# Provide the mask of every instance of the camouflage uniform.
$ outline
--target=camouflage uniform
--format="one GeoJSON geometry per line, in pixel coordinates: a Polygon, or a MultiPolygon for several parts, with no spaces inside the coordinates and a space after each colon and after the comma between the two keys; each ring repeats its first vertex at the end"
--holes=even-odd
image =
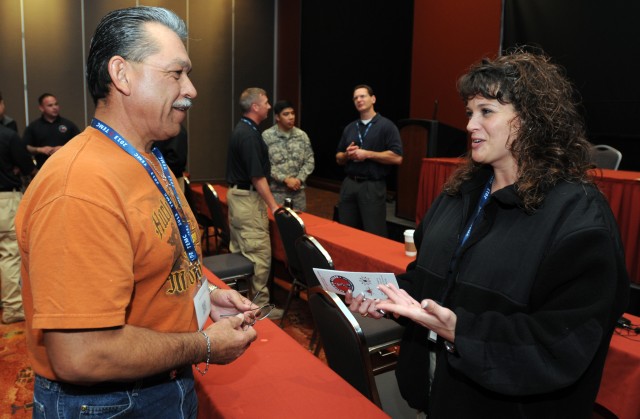
{"type": "Polygon", "coordinates": [[[268,147],[271,166],[270,188],[277,203],[281,205],[287,197],[292,199],[294,209],[306,211],[305,181],[314,169],[314,157],[309,138],[305,132],[295,126],[287,133],[280,130],[277,124],[263,132],[262,136],[268,147]],[[302,183],[301,188],[297,191],[290,190],[284,183],[284,178],[293,177],[299,179],[302,183]]]}

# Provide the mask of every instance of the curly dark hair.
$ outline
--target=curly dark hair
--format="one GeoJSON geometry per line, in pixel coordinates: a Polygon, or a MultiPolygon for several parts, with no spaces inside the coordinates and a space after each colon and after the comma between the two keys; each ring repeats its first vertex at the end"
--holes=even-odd
{"type": "MultiPolygon", "coordinates": [[[[516,137],[509,146],[518,166],[517,180],[514,185],[526,211],[533,212],[540,207],[548,190],[560,180],[584,183],[593,183],[589,170],[593,167],[590,156],[590,144],[587,139],[584,121],[578,109],[577,93],[565,76],[564,70],[559,66],[550,62],[550,58],[542,53],[536,54],[518,49],[492,60],[484,59],[471,67],[470,71],[458,80],[458,91],[465,104],[476,96],[497,100],[502,104],[512,104],[521,123],[516,137]]],[[[473,161],[469,151],[464,163],[445,184],[444,191],[449,194],[457,193],[463,181],[470,179],[482,165],[473,161]]]]}

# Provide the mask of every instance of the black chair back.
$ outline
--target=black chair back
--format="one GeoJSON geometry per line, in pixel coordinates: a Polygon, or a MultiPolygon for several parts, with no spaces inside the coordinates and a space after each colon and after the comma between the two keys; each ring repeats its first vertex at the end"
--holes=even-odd
{"type": "Polygon", "coordinates": [[[274,212],[274,216],[280,237],[285,251],[287,267],[291,275],[296,279],[304,283],[306,283],[302,273],[302,267],[295,248],[295,244],[298,239],[306,233],[304,222],[294,211],[287,207],[280,207],[274,212]]]}
{"type": "Polygon", "coordinates": [[[316,239],[304,233],[295,243],[296,252],[300,261],[302,273],[304,277],[308,287],[320,286],[319,281],[313,272],[313,268],[330,269],[334,269],[334,265],[330,255],[316,239]]]}
{"type": "Polygon", "coordinates": [[[198,224],[203,230],[203,235],[202,239],[205,243],[206,254],[210,254],[209,241],[209,228],[213,226],[212,220],[204,214],[199,211],[195,202],[194,195],[189,178],[186,175],[184,178],[185,186],[184,191],[184,195],[191,210],[195,217],[198,224]]]}
{"type": "Polygon", "coordinates": [[[369,353],[365,337],[357,321],[342,301],[336,294],[325,291],[320,285],[309,289],[309,304],[329,367],[333,370],[371,401],[381,406],[380,400],[374,376],[369,353]]]}
{"type": "Polygon", "coordinates": [[[227,218],[225,217],[221,203],[217,193],[212,185],[207,182],[202,187],[204,199],[210,213],[212,224],[214,228],[216,237],[220,241],[216,240],[217,246],[217,251],[219,254],[220,248],[228,249],[230,241],[230,231],[227,218]]]}

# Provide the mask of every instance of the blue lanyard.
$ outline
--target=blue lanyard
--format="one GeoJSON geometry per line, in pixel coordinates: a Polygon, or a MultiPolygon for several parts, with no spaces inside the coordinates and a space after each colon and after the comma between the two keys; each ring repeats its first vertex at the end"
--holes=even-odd
{"type": "Polygon", "coordinates": [[[244,117],[242,117],[241,120],[243,122],[250,126],[254,131],[258,132],[258,130],[254,124],[248,119],[244,117]]]}
{"type": "Polygon", "coordinates": [[[370,121],[366,124],[366,128],[364,134],[360,134],[360,129],[359,127],[360,121],[356,121],[356,129],[359,139],[359,146],[362,147],[363,145],[363,140],[366,136],[369,130],[372,125],[372,121],[370,121]]]}
{"type": "MultiPolygon", "coordinates": [[[[126,152],[133,157],[144,167],[172,210],[174,218],[179,229],[182,243],[189,259],[192,263],[196,261],[198,257],[192,238],[190,229],[187,222],[183,220],[172,200],[161,184],[157,176],[150,166],[139,152],[113,129],[98,119],[93,118],[91,122],[91,126],[97,129],[118,145],[126,152]]],[[[168,180],[179,207],[183,208],[181,203],[167,165],[161,153],[157,147],[153,147],[152,152],[159,161],[164,174],[168,180]]]]}
{"type": "Polygon", "coordinates": [[[482,194],[472,217],[465,228],[465,231],[461,239],[460,243],[458,247],[458,252],[465,243],[469,237],[476,221],[489,198],[491,193],[491,188],[494,178],[493,174],[487,182],[484,190],[482,194]]]}

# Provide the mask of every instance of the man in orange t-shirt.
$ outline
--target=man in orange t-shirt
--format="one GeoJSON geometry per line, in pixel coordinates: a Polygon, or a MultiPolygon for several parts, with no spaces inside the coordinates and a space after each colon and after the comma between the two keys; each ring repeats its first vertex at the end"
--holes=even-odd
{"type": "Polygon", "coordinates": [[[256,337],[256,331],[245,322],[251,320],[252,303],[233,290],[217,290],[202,276],[200,243],[196,221],[160,152],[152,148],[153,142],[176,136],[196,91],[187,74],[192,66],[183,43],[187,33],[184,22],[169,10],[152,7],[137,7],[110,12],[99,24],[91,43],[87,67],[88,84],[97,107],[91,126],[53,155],[34,179],[24,197],[15,220],[22,257],[23,294],[29,355],[36,375],[34,390],[34,417],[71,417],[108,411],[110,415],[181,417],[195,417],[198,411],[191,364],[205,363],[197,369],[205,374],[210,363],[226,364],[241,355],[256,337]],[[208,316],[216,323],[202,330],[208,316]]]}

